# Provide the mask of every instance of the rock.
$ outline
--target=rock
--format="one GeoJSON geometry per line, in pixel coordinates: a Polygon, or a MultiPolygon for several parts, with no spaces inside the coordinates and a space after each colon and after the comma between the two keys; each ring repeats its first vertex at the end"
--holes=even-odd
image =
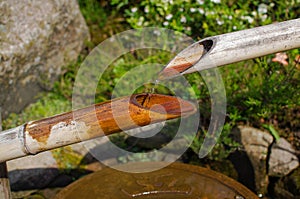
{"type": "Polygon", "coordinates": [[[279,179],[277,178],[273,178],[276,179],[277,179],[273,186],[270,187],[270,196],[271,198],[282,199],[293,199],[300,198],[300,167],[296,168],[298,169],[293,170],[290,174],[279,179]]]}
{"type": "Polygon", "coordinates": [[[85,166],[86,169],[93,172],[98,171],[104,168],[104,165],[101,163],[97,161],[90,163],[85,166]]]}
{"type": "Polygon", "coordinates": [[[272,198],[281,199],[295,199],[296,197],[286,189],[283,181],[279,180],[275,185],[273,189],[271,194],[272,198]]]}
{"type": "Polygon", "coordinates": [[[232,163],[237,173],[237,178],[234,179],[236,179],[241,183],[247,187],[254,192],[257,190],[255,183],[255,178],[254,169],[252,166],[252,164],[246,152],[241,150],[237,150],[230,154],[228,158],[232,163]]]}
{"type": "Polygon", "coordinates": [[[160,148],[172,140],[172,136],[162,132],[161,131],[165,124],[165,122],[161,122],[163,123],[158,123],[145,126],[129,130],[125,132],[126,134],[130,135],[125,141],[127,145],[131,147],[131,148],[136,147],[144,149],[155,149],[160,148]]]}
{"type": "Polygon", "coordinates": [[[60,173],[56,164],[56,160],[52,156],[51,151],[46,151],[48,152],[41,153],[34,156],[30,156],[17,159],[13,160],[7,162],[9,181],[10,179],[11,188],[13,191],[26,190],[38,189],[43,188],[52,182],[60,173]]]}
{"type": "Polygon", "coordinates": [[[38,92],[52,87],[53,83],[62,72],[62,67],[77,59],[77,57],[84,46],[84,42],[89,39],[89,33],[85,22],[81,14],[76,0],[46,0],[42,1],[22,0],[2,0],[0,3],[0,91],[0,107],[5,107],[3,115],[5,117],[12,112],[17,112],[21,110],[28,104],[33,101],[38,92]]]}
{"type": "Polygon", "coordinates": [[[145,138],[129,137],[126,140],[126,144],[131,147],[131,148],[136,147],[144,149],[158,149],[162,147],[164,145],[171,141],[172,137],[166,135],[162,133],[160,133],[155,135],[150,138],[145,138]]]}
{"type": "Polygon", "coordinates": [[[12,191],[11,194],[13,199],[19,199],[28,198],[34,193],[38,191],[36,190],[26,190],[24,191],[20,191],[16,192],[12,191]]]}
{"type": "Polygon", "coordinates": [[[283,180],[285,185],[285,188],[296,197],[296,196],[300,198],[300,167],[298,167],[298,168],[294,170],[287,176],[285,176],[283,180]]]}
{"type": "MultiPolygon", "coordinates": [[[[42,189],[46,187],[58,187],[65,186],[81,176],[91,172],[88,168],[84,168],[80,167],[81,162],[86,154],[88,152],[79,144],[73,144],[75,145],[68,146],[50,151],[43,152],[33,156],[29,156],[13,160],[7,162],[8,174],[12,190],[15,191],[25,190],[42,189]],[[76,151],[72,151],[74,147],[76,151]]],[[[96,169],[101,169],[100,165],[96,165],[99,167],[96,169]]]]}
{"type": "Polygon", "coordinates": [[[267,193],[268,182],[268,178],[266,165],[267,165],[268,150],[273,141],[273,137],[268,133],[251,127],[246,127],[240,126],[233,130],[232,134],[234,140],[241,144],[245,151],[247,157],[244,157],[240,153],[238,158],[232,157],[230,158],[235,161],[233,162],[239,174],[239,179],[248,178],[252,175],[247,176],[245,175],[253,173],[254,177],[253,182],[255,191],[260,194],[264,194],[267,193]],[[250,162],[252,166],[252,169],[249,168],[249,165],[247,165],[247,161],[242,161],[241,157],[250,162]],[[248,171],[244,169],[248,167],[248,171]]]}
{"type": "Polygon", "coordinates": [[[297,157],[295,154],[295,150],[293,149],[291,144],[283,138],[280,138],[278,142],[273,144],[271,148],[271,152],[269,160],[269,175],[272,176],[277,177],[281,177],[286,175],[299,166],[299,162],[297,157]]]}
{"type": "Polygon", "coordinates": [[[15,199],[51,199],[55,197],[63,188],[59,187],[61,188],[49,188],[37,190],[28,190],[24,191],[12,192],[12,198],[15,199]]]}
{"type": "Polygon", "coordinates": [[[55,197],[63,188],[49,188],[47,189],[39,190],[38,193],[40,193],[43,197],[45,199],[51,199],[55,197]]]}
{"type": "Polygon", "coordinates": [[[164,126],[165,124],[165,122],[159,122],[161,123],[156,123],[141,127],[140,127],[133,129],[125,131],[123,132],[131,136],[134,136],[138,138],[149,138],[154,136],[158,134],[164,126]]]}

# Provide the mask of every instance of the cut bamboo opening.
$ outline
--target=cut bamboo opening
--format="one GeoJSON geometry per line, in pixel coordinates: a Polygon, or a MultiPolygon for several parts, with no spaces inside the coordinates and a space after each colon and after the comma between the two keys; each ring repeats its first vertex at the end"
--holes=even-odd
{"type": "Polygon", "coordinates": [[[90,139],[123,131],[154,123],[190,115],[196,112],[196,108],[194,104],[177,97],[157,94],[138,94],[136,95],[128,96],[97,104],[81,109],[36,121],[29,122],[21,126],[0,133],[0,162],[1,162],[28,155],[32,155],[44,151],[56,148],[90,139]]]}
{"type": "Polygon", "coordinates": [[[207,69],[225,65],[262,56],[274,53],[293,49],[300,48],[300,19],[291,20],[282,22],[239,31],[214,36],[203,39],[191,45],[185,49],[169,62],[165,68],[160,72],[159,77],[160,80],[167,79],[180,75],[187,74],[207,69]]]}

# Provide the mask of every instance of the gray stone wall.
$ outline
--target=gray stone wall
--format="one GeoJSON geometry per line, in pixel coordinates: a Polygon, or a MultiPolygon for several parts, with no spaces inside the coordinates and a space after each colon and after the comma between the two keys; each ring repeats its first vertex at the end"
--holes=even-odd
{"type": "Polygon", "coordinates": [[[89,33],[85,22],[81,14],[76,0],[0,0],[0,105],[3,111],[4,118],[11,112],[18,112],[35,99],[35,97],[40,91],[51,89],[53,83],[62,72],[62,67],[77,59],[80,52],[84,46],[85,41],[89,40],[89,33]]]}

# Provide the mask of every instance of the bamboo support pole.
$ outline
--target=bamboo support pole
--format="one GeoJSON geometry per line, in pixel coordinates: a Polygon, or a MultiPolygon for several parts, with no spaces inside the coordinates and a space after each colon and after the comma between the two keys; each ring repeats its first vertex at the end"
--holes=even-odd
{"type": "MultiPolygon", "coordinates": [[[[9,199],[11,198],[10,185],[8,175],[7,167],[6,162],[2,162],[1,164],[0,162],[0,198],[3,199],[9,199]]],[[[2,111],[0,106],[0,134],[1,136],[2,128],[2,119],[1,115],[2,111]]]]}
{"type": "Polygon", "coordinates": [[[191,73],[207,69],[225,65],[266,55],[291,49],[300,48],[300,18],[287,21],[254,28],[215,36],[203,39],[191,45],[182,51],[173,59],[166,66],[159,75],[159,79],[168,79],[179,75],[191,73]]]}
{"type": "Polygon", "coordinates": [[[6,162],[2,162],[1,164],[0,162],[0,198],[3,199],[10,199],[11,197],[10,186],[8,176],[8,174],[6,162]]]}
{"type": "Polygon", "coordinates": [[[120,98],[81,109],[36,121],[29,122],[18,127],[4,131],[0,135],[0,162],[1,162],[24,156],[37,154],[37,153],[90,139],[142,126],[175,118],[192,114],[196,111],[196,107],[189,102],[176,97],[157,94],[139,94],[120,98]]]}

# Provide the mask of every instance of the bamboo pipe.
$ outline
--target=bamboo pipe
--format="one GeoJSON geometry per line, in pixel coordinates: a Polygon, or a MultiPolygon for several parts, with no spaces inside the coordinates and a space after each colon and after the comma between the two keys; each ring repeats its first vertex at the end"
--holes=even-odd
{"type": "Polygon", "coordinates": [[[190,115],[196,112],[196,107],[191,103],[176,97],[157,94],[138,94],[136,95],[128,96],[101,103],[81,109],[36,121],[29,122],[23,125],[5,131],[0,134],[0,162],[38,153],[44,151],[83,141],[105,135],[107,135],[142,126],[171,119],[190,115]]]}
{"type": "Polygon", "coordinates": [[[160,80],[167,79],[180,75],[187,74],[207,69],[225,65],[266,55],[282,51],[298,48],[300,48],[300,18],[292,20],[244,30],[210,37],[201,40],[191,45],[182,51],[168,63],[166,67],[160,72],[159,77],[160,80]]]}

